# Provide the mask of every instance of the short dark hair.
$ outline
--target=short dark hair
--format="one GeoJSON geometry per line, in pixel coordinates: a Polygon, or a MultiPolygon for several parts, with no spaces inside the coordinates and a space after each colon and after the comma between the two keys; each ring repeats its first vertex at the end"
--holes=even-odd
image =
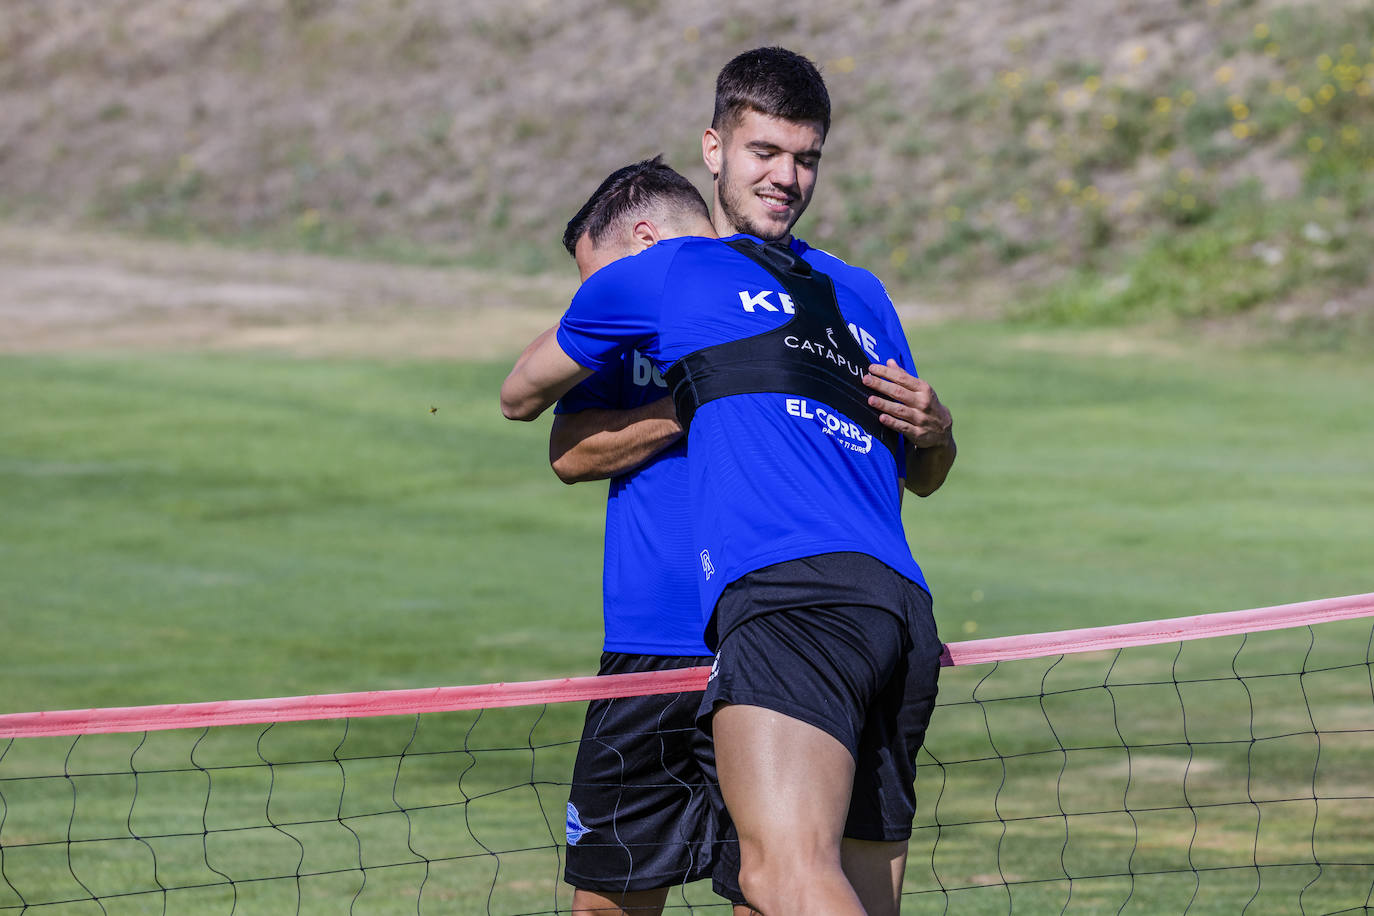
{"type": "Polygon", "coordinates": [[[619,168],[606,178],[566,226],[562,241],[569,254],[574,254],[577,241],[586,233],[594,244],[601,242],[610,228],[626,216],[643,214],[656,207],[671,209],[694,209],[709,220],[709,209],[700,193],[691,182],[664,162],[661,155],[619,168]]]}
{"type": "Polygon", "coordinates": [[[806,57],[781,47],[763,47],[742,53],[726,64],[718,74],[712,128],[718,131],[725,130],[750,110],[792,122],[812,121],[821,123],[823,138],[828,132],[830,121],[830,99],[823,79],[817,67],[806,57]]]}

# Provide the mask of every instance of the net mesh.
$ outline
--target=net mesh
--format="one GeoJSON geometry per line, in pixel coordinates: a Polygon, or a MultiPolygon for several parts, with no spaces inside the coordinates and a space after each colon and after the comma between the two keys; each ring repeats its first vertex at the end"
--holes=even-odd
{"type": "MultiPolygon", "coordinates": [[[[1374,596],[1356,596],[1334,617],[1299,613],[1280,628],[1230,615],[950,645],[935,717],[918,765],[918,808],[905,885],[907,903],[921,912],[1179,913],[1368,912],[1374,897],[1374,779],[1367,761],[1374,759],[1374,596]]],[[[171,707],[0,716],[0,913],[569,913],[572,892],[561,881],[565,805],[583,709],[587,696],[680,692],[701,686],[704,669],[564,681],[171,707]]],[[[668,912],[729,912],[706,886],[674,888],[668,912]]]]}
{"type": "Polygon", "coordinates": [[[398,719],[372,718],[12,741],[0,757],[0,910],[84,913],[197,913],[390,912],[527,913],[558,912],[563,810],[578,728],[572,719],[554,723],[543,706],[417,715],[398,719]]]}
{"type": "Polygon", "coordinates": [[[1327,625],[1204,641],[994,664],[947,679],[918,772],[919,812],[911,855],[916,872],[908,877],[908,892],[922,899],[939,898],[948,912],[1323,913],[1367,911],[1374,891],[1374,782],[1368,763],[1374,756],[1374,682],[1371,678],[1371,628],[1367,625],[1327,625]]]}

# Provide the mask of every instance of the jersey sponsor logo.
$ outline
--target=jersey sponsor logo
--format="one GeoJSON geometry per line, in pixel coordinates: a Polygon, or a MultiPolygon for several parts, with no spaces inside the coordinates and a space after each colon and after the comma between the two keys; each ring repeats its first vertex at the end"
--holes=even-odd
{"type": "Polygon", "coordinates": [[[871,451],[874,438],[859,425],[849,421],[820,405],[813,405],[805,399],[789,398],[785,401],[788,414],[801,419],[812,420],[827,435],[834,437],[847,449],[865,455],[871,451]]]}
{"type": "Polygon", "coordinates": [[[703,549],[700,553],[701,564],[705,579],[709,581],[715,571],[708,550],[703,549]]]}
{"type": "MultiPolygon", "coordinates": [[[[808,354],[816,358],[826,360],[845,370],[856,378],[861,377],[865,369],[857,366],[836,350],[822,341],[814,341],[801,338],[796,335],[785,335],[784,344],[788,347],[808,354]]],[[[833,328],[827,328],[828,334],[833,336],[833,328]]]]}
{"type": "Polygon", "coordinates": [[[861,345],[867,355],[876,363],[882,362],[876,348],[877,342],[873,335],[855,323],[848,323],[848,329],[855,338],[861,345]]]}
{"type": "Polygon", "coordinates": [[[666,382],[656,366],[650,360],[637,350],[631,350],[632,380],[633,384],[640,387],[646,387],[652,385],[662,388],[667,388],[666,382]]]}
{"type": "Polygon", "coordinates": [[[747,291],[739,291],[738,295],[745,312],[754,313],[756,309],[761,309],[766,312],[775,313],[781,311],[786,314],[795,314],[794,302],[788,294],[770,290],[766,290],[756,293],[751,293],[747,291]],[[777,306],[768,298],[774,295],[778,300],[777,306]]]}
{"type": "MultiPolygon", "coordinates": [[[[760,312],[773,313],[795,314],[795,304],[788,294],[772,290],[755,292],[744,290],[738,292],[743,311],[756,315],[760,312]],[[777,304],[769,297],[776,297],[777,304]]],[[[866,354],[875,362],[881,362],[877,349],[877,341],[873,334],[855,323],[851,322],[847,326],[856,341],[860,343],[866,354]]],[[[832,335],[830,341],[831,348],[835,350],[838,346],[832,335]]]]}
{"type": "Polygon", "coordinates": [[[573,846],[577,845],[581,838],[591,832],[591,828],[584,826],[580,819],[580,815],[574,804],[570,802],[567,804],[566,827],[566,837],[568,845],[573,846]]]}

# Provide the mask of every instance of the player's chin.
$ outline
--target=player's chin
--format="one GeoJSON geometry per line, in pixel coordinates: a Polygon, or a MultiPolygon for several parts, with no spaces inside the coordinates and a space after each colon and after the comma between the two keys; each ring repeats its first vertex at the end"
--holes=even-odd
{"type": "Polygon", "coordinates": [[[785,237],[790,230],[794,220],[791,213],[779,214],[770,211],[766,211],[757,215],[753,223],[756,230],[754,234],[765,241],[776,241],[785,237]]]}

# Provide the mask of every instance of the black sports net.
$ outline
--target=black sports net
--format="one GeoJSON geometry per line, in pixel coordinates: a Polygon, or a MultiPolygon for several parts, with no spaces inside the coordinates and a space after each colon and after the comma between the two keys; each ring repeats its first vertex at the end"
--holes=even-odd
{"type": "Polygon", "coordinates": [[[1368,911],[1374,889],[1374,687],[1370,663],[1374,634],[1368,620],[950,670],[917,776],[919,807],[906,890],[922,912],[1129,913],[1336,913],[1368,911]]]}
{"type": "MultiPolygon", "coordinates": [[[[1157,646],[947,669],[917,783],[919,807],[905,885],[907,910],[952,913],[1368,913],[1374,896],[1374,632],[1368,620],[1157,646]]],[[[571,890],[561,883],[568,781],[584,706],[574,703],[391,717],[52,738],[0,739],[0,913],[110,914],[395,913],[545,914],[570,912],[571,890]]],[[[702,884],[672,890],[668,912],[726,913],[729,908],[702,884]]]]}

